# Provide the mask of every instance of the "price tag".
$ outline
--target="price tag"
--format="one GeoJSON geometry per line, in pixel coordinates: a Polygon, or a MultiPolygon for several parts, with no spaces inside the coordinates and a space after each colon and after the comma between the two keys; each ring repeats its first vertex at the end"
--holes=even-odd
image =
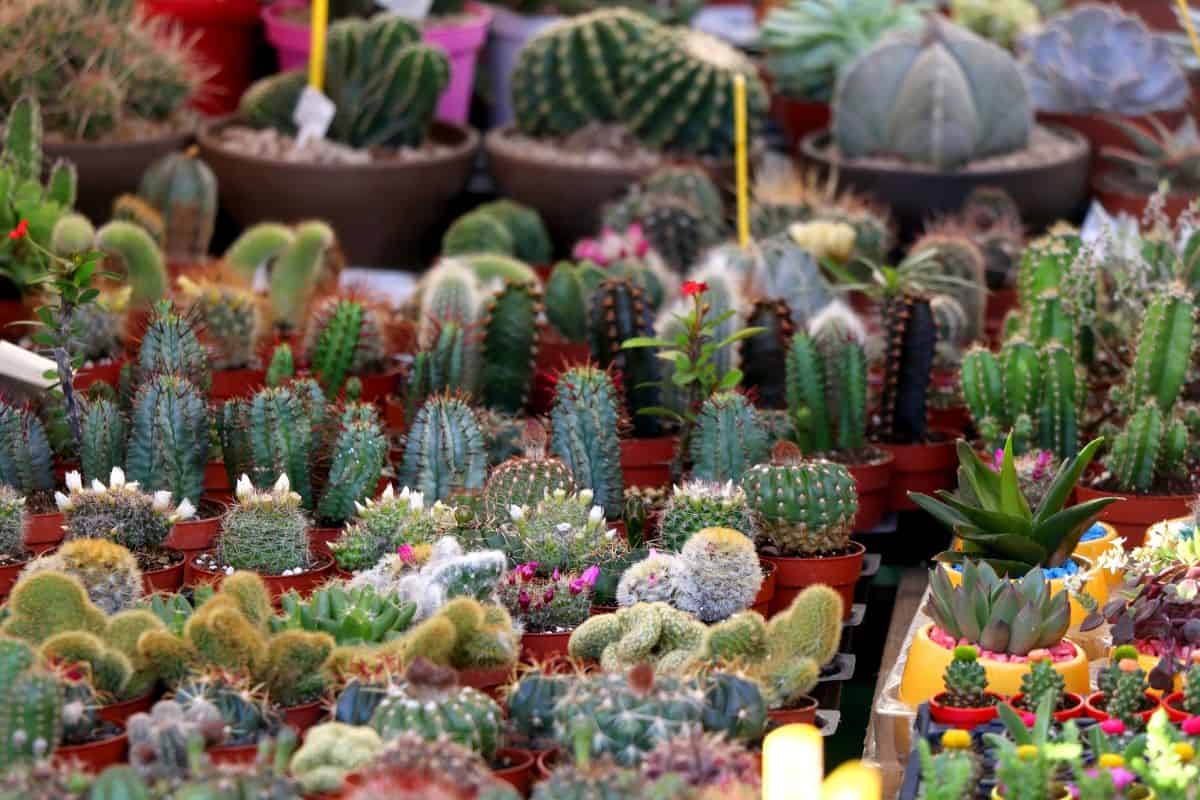
{"type": "Polygon", "coordinates": [[[298,144],[303,144],[311,140],[325,138],[336,112],[336,106],[330,99],[310,85],[305,87],[300,97],[293,114],[293,120],[299,129],[298,144]]]}
{"type": "Polygon", "coordinates": [[[377,5],[392,13],[415,20],[423,20],[428,14],[433,0],[376,0],[377,5]]]}

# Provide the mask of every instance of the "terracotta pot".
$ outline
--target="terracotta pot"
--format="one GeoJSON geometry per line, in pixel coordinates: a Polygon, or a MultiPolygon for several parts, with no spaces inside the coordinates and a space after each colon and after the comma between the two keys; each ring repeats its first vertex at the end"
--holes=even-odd
{"type": "Polygon", "coordinates": [[[179,556],[178,562],[168,567],[143,572],[143,590],[145,594],[152,594],[156,592],[162,592],[169,593],[177,591],[183,584],[184,575],[187,558],[182,551],[172,551],[179,556]]]}
{"type": "Polygon", "coordinates": [[[86,392],[93,385],[100,382],[104,382],[115,389],[120,386],[120,374],[126,359],[117,359],[106,363],[85,366],[76,372],[73,382],[74,387],[77,391],[86,392]]]}
{"type": "Polygon", "coordinates": [[[47,162],[62,158],[74,163],[78,174],[78,192],[75,209],[98,223],[111,218],[113,201],[121,194],[136,192],[142,175],[151,164],[169,153],[184,150],[194,137],[191,131],[165,134],[152,138],[126,142],[73,142],[46,140],[42,146],[47,162]]]}
{"type": "Polygon", "coordinates": [[[954,439],[947,436],[945,440],[919,444],[902,445],[879,443],[879,447],[891,453],[894,459],[889,480],[889,507],[896,511],[917,510],[916,506],[907,495],[911,491],[930,494],[940,489],[952,489],[956,484],[956,475],[958,460],[954,439]]]}
{"type": "Polygon", "coordinates": [[[1189,495],[1136,495],[1113,491],[1098,491],[1080,482],[1076,488],[1075,496],[1077,504],[1103,497],[1122,497],[1122,502],[1113,503],[1101,511],[1099,519],[1113,526],[1124,540],[1125,549],[1131,549],[1142,544],[1148,527],[1157,521],[1188,515],[1195,498],[1189,495]]]}
{"type": "Polygon", "coordinates": [[[773,92],[771,98],[770,115],[778,121],[784,132],[789,152],[795,152],[802,139],[811,134],[828,128],[831,120],[831,109],[829,103],[796,99],[783,94],[773,92]]]}
{"type": "Polygon", "coordinates": [[[853,531],[869,531],[879,525],[888,509],[891,499],[889,492],[892,471],[895,459],[892,453],[884,450],[878,460],[863,464],[845,465],[855,481],[859,504],[853,524],[853,531]]]}
{"type": "Polygon", "coordinates": [[[1184,696],[1182,691],[1177,691],[1168,695],[1160,701],[1161,707],[1165,709],[1171,721],[1175,723],[1179,723],[1191,716],[1184,708],[1183,703],[1184,696]]]}
{"type": "MultiPolygon", "coordinates": [[[[1110,718],[1109,714],[1098,706],[1098,701],[1104,700],[1104,692],[1098,691],[1088,695],[1084,702],[1084,712],[1087,716],[1099,721],[1103,721],[1110,718]]],[[[1159,707],[1159,698],[1148,691],[1145,696],[1152,701],[1152,707],[1137,714],[1144,722],[1148,722],[1150,718],[1159,707]]]]}
{"type": "Polygon", "coordinates": [[[509,762],[510,766],[493,770],[495,776],[511,785],[522,798],[528,796],[533,784],[536,760],[534,755],[530,751],[521,749],[502,747],[497,749],[496,754],[497,759],[503,759],[509,762]]]}
{"type": "Polygon", "coordinates": [[[177,522],[164,542],[164,546],[187,553],[205,550],[211,548],[219,533],[221,516],[204,519],[194,519],[177,522]]]}
{"type": "Polygon", "coordinates": [[[805,724],[814,724],[816,719],[816,712],[818,708],[818,702],[813,698],[802,694],[790,708],[772,710],[768,711],[768,717],[772,723],[779,726],[798,723],[805,724]]]}
{"type": "MultiPolygon", "coordinates": [[[[1053,712],[1053,718],[1059,722],[1082,717],[1085,712],[1085,700],[1083,696],[1073,692],[1065,692],[1064,696],[1069,704],[1067,708],[1053,712]]],[[[1019,701],[1023,699],[1024,694],[1017,694],[1008,699],[1008,704],[1019,713],[1030,711],[1020,706],[1019,701]]]]}
{"type": "Polygon", "coordinates": [[[929,700],[930,713],[935,722],[964,730],[970,730],[995,718],[998,714],[997,706],[1004,702],[1003,698],[991,692],[985,692],[985,696],[992,698],[992,704],[982,708],[961,708],[945,705],[943,700],[945,693],[939,694],[929,700]]]}
{"type": "Polygon", "coordinates": [[[203,483],[206,494],[229,494],[231,498],[234,487],[229,478],[228,471],[223,461],[209,461],[205,466],[203,483]]]}
{"type": "Polygon", "coordinates": [[[27,548],[36,555],[49,551],[58,545],[64,538],[63,526],[65,521],[64,515],[60,512],[51,512],[39,514],[29,514],[26,526],[24,541],[27,548]]]}
{"type": "Polygon", "coordinates": [[[406,404],[401,398],[389,394],[384,400],[383,414],[386,427],[389,433],[402,433],[407,430],[405,415],[406,411],[406,404]]]}
{"type": "Polygon", "coordinates": [[[332,555],[329,546],[330,543],[337,540],[341,535],[343,531],[343,527],[313,527],[309,529],[309,545],[313,552],[323,557],[332,555]]]}
{"type": "Polygon", "coordinates": [[[459,193],[469,175],[480,138],[470,127],[435,121],[430,134],[431,140],[444,146],[444,152],[419,160],[389,160],[360,164],[318,164],[281,161],[243,154],[222,145],[217,129],[199,136],[202,155],[220,182],[222,205],[244,228],[262,221],[295,222],[317,218],[327,220],[338,233],[339,243],[349,262],[357,266],[388,266],[409,257],[442,218],[451,199],[459,193]]]}
{"type": "Polygon", "coordinates": [[[281,708],[281,712],[284,722],[295,730],[301,736],[310,728],[317,724],[325,714],[326,708],[324,701],[319,699],[312,702],[297,706],[281,708]]]}
{"type": "Polygon", "coordinates": [[[210,400],[216,403],[221,403],[229,399],[249,397],[265,386],[266,371],[261,369],[228,369],[226,370],[214,370],[212,374],[212,383],[209,393],[210,400]]]}
{"type": "Polygon", "coordinates": [[[774,564],[776,588],[769,606],[772,615],[788,608],[795,597],[807,586],[820,583],[834,588],[842,595],[844,603],[844,618],[848,619],[851,615],[855,585],[860,577],[865,549],[860,543],[851,541],[849,546],[852,552],[842,556],[805,558],[801,557],[761,556],[761,560],[774,564]]]}
{"type": "Polygon", "coordinates": [[[547,779],[561,758],[561,752],[558,747],[540,751],[536,754],[536,768],[539,780],[543,780],[547,779]]]}
{"type": "MultiPolygon", "coordinates": [[[[294,590],[302,596],[306,596],[325,582],[333,566],[332,558],[324,557],[315,567],[300,574],[284,576],[260,575],[274,601],[290,590],[294,590]]],[[[185,584],[190,586],[205,585],[218,586],[226,575],[222,572],[217,572],[202,568],[196,565],[198,554],[192,556],[186,563],[185,584]]]]}
{"type": "MultiPolygon", "coordinates": [[[[0,300],[0,340],[18,342],[28,335],[28,326],[11,324],[32,319],[32,312],[22,299],[16,298],[5,298],[0,300]]],[[[11,293],[16,291],[11,284],[0,280],[11,293]]]]}
{"type": "MultiPolygon", "coordinates": [[[[1110,120],[1117,119],[1125,123],[1146,127],[1150,125],[1149,116],[1128,116],[1124,115],[1059,113],[1039,111],[1036,116],[1039,123],[1075,131],[1088,141],[1091,149],[1089,163],[1091,180],[1107,168],[1101,154],[1102,147],[1116,147],[1136,151],[1134,144],[1125,133],[1110,120]]],[[[1181,110],[1155,113],[1151,116],[1176,131],[1187,113],[1181,110]]]]}
{"type": "Polygon", "coordinates": [[[258,742],[240,745],[223,745],[208,748],[206,752],[211,761],[215,764],[244,765],[251,765],[256,762],[258,751],[258,742]]]}
{"type": "Polygon", "coordinates": [[[499,699],[504,689],[512,679],[515,669],[515,667],[483,668],[472,668],[459,671],[459,683],[482,691],[495,699],[499,699]]]}
{"type": "Polygon", "coordinates": [[[29,559],[17,563],[0,566],[0,602],[7,598],[20,573],[28,563],[29,559]]]}
{"type": "Polygon", "coordinates": [[[552,661],[567,654],[568,644],[572,631],[547,633],[523,633],[521,639],[521,660],[526,663],[540,663],[552,661]]]}
{"type": "MultiPolygon", "coordinates": [[[[1109,214],[1114,216],[1123,211],[1138,220],[1142,218],[1151,197],[1151,193],[1138,191],[1131,187],[1124,187],[1115,173],[1101,172],[1092,178],[1091,186],[1093,196],[1109,214]]],[[[1169,192],[1166,197],[1163,211],[1168,219],[1173,222],[1187,209],[1195,196],[1184,192],[1169,192]]]]}
{"type": "Polygon", "coordinates": [[[673,436],[622,439],[620,443],[621,449],[621,465],[624,473],[626,486],[665,487],[671,485],[671,464],[678,438],[673,436]]]}
{"type": "Polygon", "coordinates": [[[91,773],[99,773],[109,766],[124,761],[128,747],[128,737],[123,728],[120,733],[103,740],[80,745],[60,746],[54,749],[53,762],[59,765],[75,765],[91,773]]]}
{"type": "Polygon", "coordinates": [[[970,192],[980,186],[990,186],[1003,189],[1015,200],[1024,220],[1030,227],[1039,229],[1061,219],[1076,217],[1085,209],[1088,196],[1088,145],[1086,139],[1074,130],[1058,128],[1054,132],[1071,142],[1069,153],[1059,160],[1035,166],[988,170],[964,170],[941,172],[898,164],[885,166],[877,163],[847,162],[833,155],[830,148],[830,134],[826,131],[814,132],[801,141],[800,150],[804,159],[828,171],[836,169],[840,185],[871,196],[889,205],[905,240],[915,234],[930,217],[956,212],[970,192]]]}
{"type": "Polygon", "coordinates": [[[535,370],[544,370],[555,374],[575,365],[587,364],[591,358],[591,352],[589,344],[563,341],[548,341],[544,338],[539,341],[536,357],[535,370]]]}
{"type": "Polygon", "coordinates": [[[758,592],[750,608],[765,617],[770,617],[770,604],[775,595],[777,582],[775,564],[761,559],[761,564],[764,576],[758,592]]]}
{"type": "Polygon", "coordinates": [[[104,721],[119,725],[124,726],[129,717],[136,713],[150,711],[156,696],[156,691],[151,691],[139,697],[119,702],[100,706],[96,711],[97,715],[104,721]]]}

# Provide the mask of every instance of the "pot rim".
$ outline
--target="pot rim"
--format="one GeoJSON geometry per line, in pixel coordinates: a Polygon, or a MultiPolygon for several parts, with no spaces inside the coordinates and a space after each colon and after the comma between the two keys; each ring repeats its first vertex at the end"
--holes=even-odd
{"type": "Polygon", "coordinates": [[[772,561],[776,560],[785,561],[808,561],[829,562],[841,560],[848,560],[858,558],[865,554],[866,550],[865,545],[851,538],[847,546],[852,548],[852,552],[834,556],[822,556],[818,555],[808,556],[794,556],[774,555],[759,553],[760,561],[767,560],[772,561]]]}
{"type": "MultiPolygon", "coordinates": [[[[333,567],[335,562],[331,555],[321,556],[316,565],[302,572],[289,575],[273,575],[257,573],[264,581],[277,580],[288,580],[304,578],[323,571],[327,571],[333,567]]],[[[200,567],[195,563],[199,557],[215,553],[215,549],[210,548],[193,554],[185,562],[194,572],[199,574],[225,577],[227,573],[200,567]]]]}
{"type": "Polygon", "coordinates": [[[126,141],[48,139],[44,141],[44,148],[48,151],[46,155],[52,155],[56,149],[73,150],[96,156],[114,151],[134,151],[142,148],[157,147],[175,141],[179,142],[177,149],[182,149],[183,145],[206,130],[207,126],[203,121],[199,121],[185,130],[168,132],[126,141]]]}

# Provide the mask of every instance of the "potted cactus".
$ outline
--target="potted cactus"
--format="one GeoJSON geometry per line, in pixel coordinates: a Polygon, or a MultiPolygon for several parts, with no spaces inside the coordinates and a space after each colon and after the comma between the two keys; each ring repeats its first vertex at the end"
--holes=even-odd
{"type": "Polygon", "coordinates": [[[303,349],[305,360],[328,396],[332,398],[344,393],[348,379],[357,378],[360,388],[358,399],[366,403],[374,402],[390,393],[401,372],[391,360],[392,349],[388,340],[383,309],[363,299],[333,296],[324,299],[312,309],[305,330],[303,349]]]}
{"type": "Polygon", "coordinates": [[[9,487],[3,485],[0,489],[0,558],[3,562],[0,566],[0,599],[6,598],[21,571],[32,556],[26,543],[25,536],[27,521],[24,497],[9,487]]]}
{"type": "Polygon", "coordinates": [[[5,455],[0,460],[0,484],[11,487],[25,497],[28,522],[25,532],[25,546],[35,554],[51,549],[63,538],[63,514],[55,508],[52,493],[54,481],[50,443],[45,426],[32,410],[0,400],[0,451],[5,455]]]}
{"type": "Polygon", "coordinates": [[[1065,691],[1065,678],[1054,669],[1053,662],[1045,652],[1031,651],[1029,664],[1030,670],[1021,678],[1021,692],[1008,700],[1015,709],[1029,713],[1037,713],[1043,702],[1047,702],[1054,719],[1061,722],[1081,716],[1084,712],[1084,698],[1077,694],[1065,691]]]}
{"type": "Polygon", "coordinates": [[[1085,714],[1096,720],[1116,719],[1121,721],[1127,730],[1140,730],[1159,708],[1159,697],[1150,692],[1146,673],[1138,663],[1135,650],[1128,652],[1114,653],[1114,657],[1097,675],[1098,690],[1087,697],[1085,704],[1085,714]]]}
{"type": "Polygon", "coordinates": [[[844,183],[889,205],[905,233],[915,231],[930,214],[955,211],[974,188],[984,185],[1001,187],[1013,197],[1027,222],[1043,225],[1071,215],[1082,207],[1087,197],[1088,146],[1085,140],[1073,131],[1034,126],[1031,97],[1016,61],[1005,50],[936,14],[929,14],[923,29],[895,28],[842,71],[832,100],[832,129],[811,134],[799,145],[804,158],[836,172],[844,183]]]}
{"type": "Polygon", "coordinates": [[[759,131],[769,100],[751,62],[725,43],[695,30],[665,27],[635,10],[605,8],[557,22],[534,35],[521,50],[511,76],[515,123],[490,132],[484,141],[501,192],[541,212],[555,240],[565,246],[598,230],[603,205],[668,160],[698,161],[722,181],[731,177],[734,141],[733,98],[735,77],[744,76],[751,136],[759,131]],[[678,97],[670,114],[661,114],[661,86],[694,84],[709,87],[709,91],[678,97]],[[548,66],[560,59],[572,69],[561,70],[548,66]],[[600,48],[589,48],[588,41],[605,42],[600,48]]]}
{"type": "Polygon", "coordinates": [[[1195,653],[1193,654],[1184,674],[1182,690],[1163,695],[1161,703],[1173,722],[1180,722],[1189,717],[1200,716],[1200,661],[1195,653]]]}
{"type": "Polygon", "coordinates": [[[986,691],[988,685],[986,671],[978,661],[978,650],[969,644],[955,647],[952,660],[943,674],[944,691],[929,699],[930,713],[936,722],[967,730],[988,722],[996,716],[996,706],[1004,701],[996,694],[986,691]]]}
{"type": "Polygon", "coordinates": [[[325,91],[337,108],[326,139],[309,140],[298,147],[292,113],[307,79],[304,69],[292,69],[254,84],[244,95],[234,122],[205,131],[200,137],[201,152],[220,182],[223,203],[238,222],[247,225],[266,220],[293,222],[315,218],[326,219],[340,234],[348,260],[356,264],[387,265],[418,244],[466,179],[479,138],[468,127],[433,120],[438,99],[449,80],[449,61],[441,51],[421,43],[419,26],[397,15],[381,14],[368,19],[344,19],[329,26],[325,91]]]}

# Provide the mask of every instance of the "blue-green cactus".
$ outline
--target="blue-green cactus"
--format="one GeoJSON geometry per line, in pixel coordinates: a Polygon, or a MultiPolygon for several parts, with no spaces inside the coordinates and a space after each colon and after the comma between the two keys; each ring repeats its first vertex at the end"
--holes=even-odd
{"type": "Polygon", "coordinates": [[[622,423],[621,404],[611,378],[602,370],[589,366],[578,366],[565,371],[558,379],[552,413],[552,430],[551,449],[570,469],[579,487],[593,491],[594,502],[602,507],[610,518],[619,517],[624,506],[624,477],[621,464],[621,451],[618,433],[622,423]]]}
{"type": "Polygon", "coordinates": [[[487,457],[482,433],[474,410],[460,397],[447,394],[431,396],[418,411],[410,428],[399,473],[400,483],[414,490],[420,490],[428,500],[444,500],[459,490],[479,490],[483,488],[487,470],[487,457]]]}

